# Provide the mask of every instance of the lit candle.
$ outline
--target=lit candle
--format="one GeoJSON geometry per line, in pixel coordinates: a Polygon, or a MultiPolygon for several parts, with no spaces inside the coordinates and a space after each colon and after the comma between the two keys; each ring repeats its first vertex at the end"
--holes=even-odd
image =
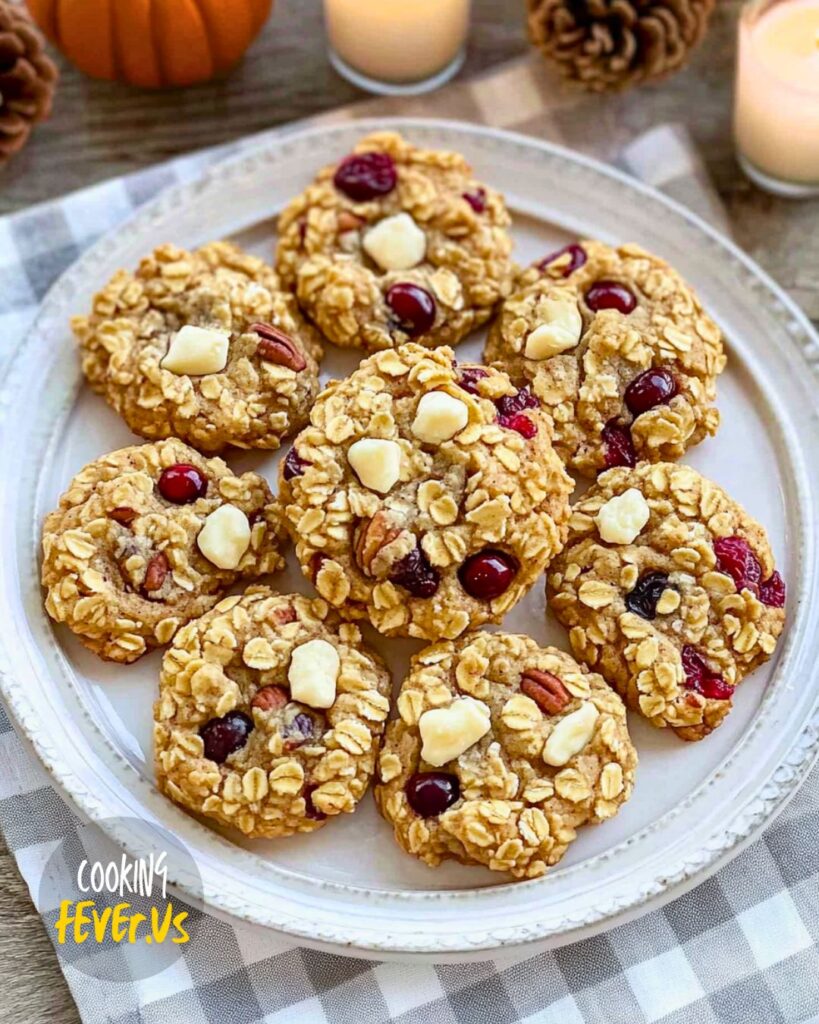
{"type": "Polygon", "coordinates": [[[740,23],[735,115],[735,134],[741,162],[751,177],[765,187],[785,195],[811,194],[819,189],[819,0],[770,0],[750,4],[743,13],[740,23]]]}
{"type": "Polygon", "coordinates": [[[339,71],[359,85],[372,91],[390,93],[417,92],[436,87],[457,72],[463,60],[469,22],[470,0],[323,0],[332,61],[339,71]]]}

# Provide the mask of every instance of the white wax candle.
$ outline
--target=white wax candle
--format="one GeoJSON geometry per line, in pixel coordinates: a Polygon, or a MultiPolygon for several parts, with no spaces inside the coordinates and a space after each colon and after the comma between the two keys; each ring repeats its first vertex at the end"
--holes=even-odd
{"type": "Polygon", "coordinates": [[[735,116],[735,130],[738,148],[750,163],[770,177],[799,184],[819,184],[819,0],[782,0],[756,17],[747,11],[740,24],[735,116]]]}
{"type": "Polygon", "coordinates": [[[464,45],[467,36],[470,0],[325,0],[325,16],[330,44],[345,63],[370,78],[389,83],[406,83],[420,81],[441,71],[455,59],[464,45]]]}

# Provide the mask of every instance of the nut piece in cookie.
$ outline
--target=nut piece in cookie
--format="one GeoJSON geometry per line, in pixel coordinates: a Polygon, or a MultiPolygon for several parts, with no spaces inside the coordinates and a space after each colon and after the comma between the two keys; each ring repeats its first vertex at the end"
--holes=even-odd
{"type": "Polygon", "coordinates": [[[395,133],[383,132],[362,139],[350,156],[320,172],[314,183],[285,209],[280,218],[277,269],[285,285],[293,289],[304,312],[334,344],[376,350],[394,347],[412,340],[430,347],[456,343],[490,318],[498,301],[510,292],[512,277],[510,219],[501,195],[477,183],[467,162],[456,153],[418,149],[395,133]]]}
{"type": "Polygon", "coordinates": [[[433,867],[450,858],[507,872],[517,879],[536,878],[560,860],[582,825],[610,819],[631,794],[637,758],[628,734],[624,704],[599,675],[577,664],[571,656],[555,648],[541,648],[528,636],[475,631],[454,642],[438,642],[415,655],[397,700],[398,718],[389,724],[378,766],[375,800],[403,849],[433,867]]]}
{"type": "Polygon", "coordinates": [[[318,363],[322,351],[318,333],[303,320],[293,297],[281,288],[277,274],[264,262],[227,243],[216,242],[192,252],[164,244],[143,260],[135,273],[120,270],[94,300],[90,315],[75,317],[72,325],[81,350],[83,370],[90,383],[137,434],[152,439],[176,437],[212,455],[227,447],[274,449],[306,423],[311,404],[318,390],[318,363]]]}
{"type": "Polygon", "coordinates": [[[455,638],[468,629],[487,622],[497,622],[523,596],[561,546],[566,533],[572,484],[551,444],[549,423],[529,389],[516,389],[502,372],[481,367],[459,367],[448,348],[433,350],[410,344],[369,356],[347,380],[332,382],[319,396],[311,412],[311,424],[298,437],[281,466],[280,497],[302,569],[321,594],[346,619],[367,618],[384,635],[455,638]]]}
{"type": "Polygon", "coordinates": [[[206,459],[177,439],[121,449],[90,463],[72,480],[57,509],[46,517],[43,527],[42,584],[47,589],[46,610],[56,622],[65,623],[88,648],[107,660],[130,663],[154,647],[170,643],[180,626],[210,609],[237,580],[257,577],[280,569],[284,563],[280,551],[285,537],[279,514],[266,481],[253,472],[235,476],[221,459],[206,459]]]}
{"type": "Polygon", "coordinates": [[[657,727],[671,727],[683,740],[700,740],[718,726],[731,709],[734,690],[741,680],[770,657],[785,623],[785,585],[776,567],[764,529],[716,485],[687,466],[643,463],[635,469],[619,468],[604,473],[573,509],[567,545],[548,570],[548,598],[551,609],[568,630],[574,653],[591,668],[600,672],[631,706],[657,727]]]}
{"type": "Polygon", "coordinates": [[[250,587],[241,597],[227,597],[208,613],[179,630],[163,661],[159,697],[154,707],[155,765],[159,789],[181,806],[237,829],[249,837],[275,837],[316,830],[334,815],[352,812],[366,790],[373,772],[389,708],[390,678],[382,660],[364,644],[355,624],[341,624],[323,601],[278,594],[265,587],[250,587]]]}
{"type": "Polygon", "coordinates": [[[694,292],[667,263],[632,244],[614,248],[588,239],[560,250],[523,272],[490,331],[483,358],[505,370],[515,383],[529,385],[553,420],[556,449],[569,467],[591,477],[605,468],[680,458],[686,450],[717,431],[720,416],[714,406],[717,378],[726,365],[721,332],[703,310],[694,292]]]}

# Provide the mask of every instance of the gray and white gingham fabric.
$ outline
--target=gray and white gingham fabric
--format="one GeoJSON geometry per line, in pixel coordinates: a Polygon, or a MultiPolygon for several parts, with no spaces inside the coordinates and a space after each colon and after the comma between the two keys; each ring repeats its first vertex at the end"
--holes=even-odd
{"type": "MultiPolygon", "coordinates": [[[[387,1024],[655,1024],[793,1024],[819,1020],[819,770],[815,770],[793,801],[763,837],[707,882],[662,909],[599,936],[543,954],[458,966],[369,962],[307,950],[269,932],[200,914],[197,933],[175,965],[147,980],[124,985],[97,981],[71,967],[69,949],[58,947],[62,967],[85,1024],[387,1024]]],[[[226,151],[202,153],[101,185],[0,220],[0,373],[49,286],[83,249],[167,185],[192,177],[226,151]]],[[[80,824],[0,709],[0,827],[34,898],[48,855],[80,824]]],[[[721,215],[713,194],[707,190],[689,140],[680,130],[664,127],[630,145],[621,153],[621,165],[693,206],[712,221],[721,215]]],[[[45,911],[44,923],[53,926],[53,915],[45,911]]]]}

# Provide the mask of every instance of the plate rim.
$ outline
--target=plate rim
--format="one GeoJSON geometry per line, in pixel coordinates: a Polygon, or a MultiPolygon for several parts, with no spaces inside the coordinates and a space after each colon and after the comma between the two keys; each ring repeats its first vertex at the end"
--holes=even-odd
{"type": "MultiPolygon", "coordinates": [[[[795,302],[737,246],[692,211],[666,195],[597,160],[564,147],[518,133],[447,119],[394,117],[364,119],[292,130],[210,165],[192,179],[169,187],[91,245],[49,288],[32,323],[8,358],[8,375],[0,396],[0,425],[7,409],[2,393],[11,389],[20,370],[26,343],[53,303],[59,301],[59,292],[102,257],[116,236],[134,229],[189,193],[252,161],[282,142],[308,142],[312,137],[380,129],[434,129],[490,138],[549,154],[615,180],[628,189],[651,196],[715,242],[765,287],[797,324],[806,358],[819,362],[819,336],[795,302]]],[[[566,915],[565,924],[542,931],[530,924],[516,926],[517,937],[504,937],[502,945],[526,944],[558,936],[558,941],[575,941],[578,928],[601,930],[625,913],[636,917],[665,895],[669,899],[705,879],[743,848],[780,812],[807,774],[819,751],[819,696],[774,771],[736,813],[742,822],[730,830],[730,841],[715,845],[674,877],[665,872],[663,885],[652,885],[615,907],[605,906],[579,920],[566,915]],[[780,779],[773,776],[785,765],[791,770],[780,779]],[[763,805],[754,812],[750,809],[754,803],[763,805]]],[[[24,689],[7,670],[5,655],[0,653],[0,688],[14,718],[56,784],[86,814],[108,831],[81,779],[66,774],[49,749],[47,738],[29,718],[24,689]]],[[[477,941],[442,943],[439,935],[431,943],[407,944],[405,937],[398,943],[388,934],[379,942],[355,944],[362,951],[384,953],[439,953],[496,949],[500,944],[497,928],[477,941]]],[[[217,910],[286,932],[299,940],[346,947],[350,941],[348,935],[328,936],[326,927],[296,929],[291,918],[279,923],[245,912],[211,892],[208,901],[217,910]]],[[[500,888],[394,892],[372,891],[373,899],[398,897],[411,902],[457,895],[461,900],[500,888]]]]}

